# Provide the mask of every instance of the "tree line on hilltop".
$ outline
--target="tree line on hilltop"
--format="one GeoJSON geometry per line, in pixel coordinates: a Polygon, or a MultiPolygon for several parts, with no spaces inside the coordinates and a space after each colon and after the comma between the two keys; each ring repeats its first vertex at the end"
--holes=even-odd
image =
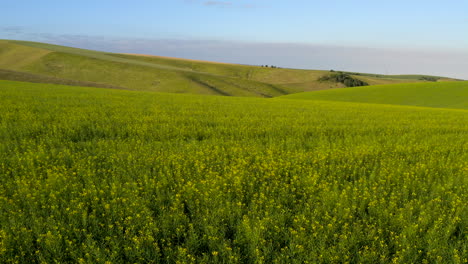
{"type": "Polygon", "coordinates": [[[318,79],[318,81],[331,81],[341,83],[345,85],[347,87],[352,87],[365,86],[369,85],[368,83],[361,80],[355,78],[350,75],[343,72],[335,72],[332,70],[330,74],[323,76],[318,79]]]}

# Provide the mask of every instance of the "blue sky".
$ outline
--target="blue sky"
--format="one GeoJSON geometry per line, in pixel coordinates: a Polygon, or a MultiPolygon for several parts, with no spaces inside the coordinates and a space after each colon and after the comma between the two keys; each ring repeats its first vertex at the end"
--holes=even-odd
{"type": "Polygon", "coordinates": [[[443,58],[466,58],[468,51],[468,1],[463,0],[434,1],[430,0],[423,1],[333,0],[324,1],[302,0],[236,0],[216,1],[194,0],[86,0],[74,1],[52,0],[1,0],[2,15],[0,19],[0,38],[33,40],[120,52],[142,52],[161,55],[202,59],[214,59],[229,62],[252,64],[276,64],[287,67],[308,68],[326,67],[331,68],[350,67],[343,70],[367,71],[382,73],[419,73],[422,69],[429,70],[428,74],[444,73],[459,76],[464,72],[455,72],[453,67],[463,65],[461,61],[451,65],[449,60],[443,58]],[[383,53],[381,66],[377,67],[360,61],[359,57],[370,56],[383,53]],[[416,64],[424,56],[425,63],[442,64],[436,68],[402,68],[398,65],[416,64]],[[331,52],[333,48],[338,49],[342,55],[342,61],[331,52]],[[394,52],[402,54],[399,63],[395,64],[394,52]],[[256,57],[259,51],[271,49],[272,54],[263,53],[256,57]],[[294,52],[299,45],[303,56],[294,52]],[[316,61],[304,61],[309,56],[316,61]],[[233,50],[240,56],[232,57],[233,50]],[[328,60],[319,54],[328,54],[328,60]],[[295,54],[291,58],[284,54],[295,54]]]}

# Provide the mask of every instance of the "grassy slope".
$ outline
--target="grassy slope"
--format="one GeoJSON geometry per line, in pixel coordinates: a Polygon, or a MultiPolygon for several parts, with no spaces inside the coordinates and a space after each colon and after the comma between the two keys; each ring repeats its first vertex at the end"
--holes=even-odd
{"type": "Polygon", "coordinates": [[[48,76],[15,71],[9,70],[0,69],[0,80],[4,80],[19,81],[37,83],[57,84],[77,86],[94,87],[100,88],[123,89],[122,87],[115,86],[111,85],[92,82],[80,81],[58,78],[48,76]]]}
{"type": "Polygon", "coordinates": [[[353,102],[388,104],[448,108],[455,108],[468,109],[468,82],[432,82],[428,83],[403,84],[391,85],[383,85],[340,89],[301,93],[280,97],[286,99],[319,100],[353,102]]]}
{"type": "MultiPolygon", "coordinates": [[[[281,87],[266,83],[222,76],[210,73],[200,73],[174,66],[123,58],[117,55],[40,43],[16,41],[11,42],[3,41],[0,46],[7,50],[13,46],[21,46],[26,45],[34,50],[40,50],[43,55],[27,64],[23,64],[17,67],[7,62],[3,64],[5,69],[14,69],[36,74],[60,78],[91,82],[102,83],[134,90],[138,90],[181,93],[215,94],[222,95],[251,96],[269,97],[282,95],[298,91],[293,89],[281,87]]],[[[0,52],[0,64],[4,58],[0,52]]]]}
{"type": "MultiPolygon", "coordinates": [[[[248,79],[295,88],[301,91],[310,91],[344,87],[343,85],[329,82],[318,82],[317,79],[325,74],[329,73],[328,71],[316,70],[287,69],[279,68],[274,69],[252,66],[229,64],[205,62],[170,58],[165,57],[141,55],[121,54],[114,56],[135,60],[173,66],[187,70],[211,73],[221,75],[248,79]]],[[[356,78],[362,79],[372,85],[402,83],[423,82],[419,79],[425,75],[390,75],[361,74],[357,75],[352,75],[356,78]]],[[[447,78],[443,80],[455,80],[447,78]]]]}
{"type": "Polygon", "coordinates": [[[419,80],[424,77],[431,77],[439,79],[436,81],[460,81],[460,79],[457,79],[440,76],[434,76],[417,74],[413,74],[393,75],[373,74],[371,73],[361,73],[345,72],[352,75],[353,75],[357,77],[370,77],[386,79],[401,80],[419,80]]]}
{"type": "MultiPolygon", "coordinates": [[[[280,85],[284,85],[310,83],[317,83],[316,80],[327,72],[323,71],[305,70],[275,68],[275,69],[253,66],[220,63],[204,62],[163,57],[153,56],[134,55],[124,54],[115,55],[115,56],[147,62],[168,65],[191,71],[210,73],[218,75],[245,79],[280,85]]],[[[327,87],[331,84],[321,84],[322,87],[327,87]]]]}
{"type": "MultiPolygon", "coordinates": [[[[20,71],[49,77],[121,87],[132,90],[186,93],[270,97],[303,91],[311,91],[342,87],[341,83],[317,82],[318,77],[328,73],[324,71],[285,69],[275,69],[252,66],[206,62],[158,57],[108,53],[33,42],[0,40],[0,69],[20,71]]],[[[406,77],[402,79],[365,76],[357,76],[372,84],[381,84],[419,81],[406,77]]]]}
{"type": "Polygon", "coordinates": [[[0,81],[0,240],[0,263],[103,263],[107,261],[115,263],[335,263],[347,261],[351,263],[462,263],[468,254],[467,239],[468,217],[468,151],[468,111],[430,108],[337,102],[284,100],[167,94],[0,81]]]}
{"type": "Polygon", "coordinates": [[[32,63],[51,52],[51,51],[40,48],[28,47],[29,46],[18,45],[12,42],[0,40],[0,68],[11,69],[15,70],[32,63]]]}

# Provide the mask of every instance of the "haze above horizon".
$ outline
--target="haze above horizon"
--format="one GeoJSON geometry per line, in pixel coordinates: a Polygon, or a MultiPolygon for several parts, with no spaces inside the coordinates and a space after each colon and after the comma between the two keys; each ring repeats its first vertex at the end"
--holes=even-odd
{"type": "Polygon", "coordinates": [[[34,1],[30,0],[16,1],[7,0],[2,3],[3,14],[0,20],[0,38],[39,41],[84,48],[120,52],[128,52],[249,64],[265,64],[296,68],[331,69],[391,74],[418,73],[449,76],[468,79],[468,35],[464,33],[468,27],[468,2],[462,1],[403,1],[380,2],[367,0],[349,1],[309,1],[301,0],[287,1],[253,0],[212,1],[192,0],[156,1],[143,0],[139,1],[107,0],[95,1],[87,0],[72,2],[54,0],[34,1]]]}

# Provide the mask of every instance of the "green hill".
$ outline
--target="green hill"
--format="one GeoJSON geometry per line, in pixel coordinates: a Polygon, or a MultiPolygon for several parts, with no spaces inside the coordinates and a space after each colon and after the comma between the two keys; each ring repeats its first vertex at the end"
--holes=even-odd
{"type": "Polygon", "coordinates": [[[431,107],[468,109],[468,82],[464,82],[437,82],[419,83],[405,84],[383,85],[337,89],[324,91],[309,92],[293,94],[279,97],[285,99],[318,100],[352,102],[384,104],[405,105],[431,107]]]}
{"type": "MultiPolygon", "coordinates": [[[[98,87],[116,87],[124,89],[143,91],[239,96],[268,97],[274,97],[292,93],[343,87],[343,84],[334,82],[319,82],[319,78],[329,73],[327,71],[268,68],[263,67],[189,60],[152,56],[108,53],[35,42],[4,40],[0,40],[0,69],[4,71],[0,78],[7,80],[20,80],[21,75],[25,77],[24,81],[39,81],[89,86],[94,84],[98,87]]],[[[370,84],[386,84],[406,82],[421,82],[420,77],[405,77],[377,75],[364,75],[352,75],[370,84]]]]}
{"type": "Polygon", "coordinates": [[[269,97],[281,95],[297,91],[295,90],[257,81],[218,75],[211,73],[201,73],[179,67],[174,67],[169,64],[162,64],[146,62],[136,59],[123,58],[124,55],[112,54],[39,43],[11,41],[1,41],[0,46],[0,67],[4,69],[62,79],[96,83],[121,87],[132,90],[183,93],[188,93],[269,97]],[[41,54],[34,57],[30,57],[31,53],[41,54]],[[15,58],[19,58],[17,65],[15,62],[15,58]]]}
{"type": "Polygon", "coordinates": [[[44,75],[33,74],[25,72],[21,72],[9,70],[0,69],[0,80],[7,80],[29,82],[36,83],[59,84],[76,86],[95,87],[101,88],[124,89],[124,88],[116,86],[105,84],[91,82],[71,80],[67,79],[52,77],[44,75]]]}

